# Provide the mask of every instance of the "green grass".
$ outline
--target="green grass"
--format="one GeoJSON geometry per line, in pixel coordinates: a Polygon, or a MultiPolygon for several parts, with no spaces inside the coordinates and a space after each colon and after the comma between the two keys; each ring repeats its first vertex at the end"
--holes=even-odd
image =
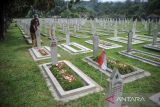
{"type": "Polygon", "coordinates": [[[63,69],[66,70],[69,75],[73,75],[75,78],[76,79],[71,82],[69,82],[69,81],[64,79],[62,76],[62,74],[61,74],[59,69],[54,65],[50,68],[50,69],[52,73],[56,78],[64,90],[67,91],[79,88],[85,86],[85,83],[81,80],[79,76],[78,77],[76,73],[74,73],[74,71],[72,69],[65,64],[64,65],[63,69]]]}
{"type": "MultiPolygon", "coordinates": [[[[57,60],[69,60],[77,67],[99,84],[104,88],[104,91],[97,93],[91,94],[68,103],[64,104],[55,100],[52,96],[46,84],[45,80],[39,70],[38,65],[51,61],[51,59],[44,60],[36,62],[35,63],[29,54],[28,50],[32,46],[27,45],[24,39],[20,33],[19,29],[12,24],[5,35],[6,39],[0,42],[0,101],[0,106],[3,107],[104,107],[106,104],[105,97],[106,99],[106,92],[108,92],[108,85],[109,85],[107,81],[108,77],[92,67],[85,63],[82,59],[87,56],[92,56],[92,53],[89,53],[77,55],[72,55],[68,53],[64,50],[58,47],[58,52],[62,56],[57,60]]],[[[108,57],[115,59],[123,63],[138,67],[145,70],[150,72],[151,76],[137,80],[133,82],[125,84],[123,91],[125,93],[135,93],[139,94],[150,93],[152,94],[160,92],[160,77],[159,79],[160,73],[160,68],[144,63],[140,61],[123,56],[118,53],[119,52],[127,49],[127,45],[125,44],[112,41],[105,38],[109,37],[113,37],[113,32],[108,36],[101,36],[100,39],[119,44],[123,46],[122,48],[112,49],[106,50],[107,56],[108,57]]],[[[129,105],[131,107],[158,107],[154,103],[148,100],[146,102],[129,105]]],[[[133,45],[133,48],[136,49],[149,52],[160,55],[160,53],[158,52],[142,48],[143,45],[150,42],[146,42],[143,44],[133,45]]],[[[92,45],[86,44],[84,39],[71,38],[71,41],[76,42],[89,48],[92,49],[92,45]]],[[[40,36],[44,42],[43,45],[49,46],[50,42],[47,37],[40,36]]],[[[55,34],[58,37],[65,37],[65,35],[59,33],[59,32],[55,34]]],[[[92,39],[92,35],[85,33],[84,34],[91,37],[86,40],[92,39]]],[[[126,33],[122,34],[117,35],[123,37],[127,35],[126,33]]],[[[99,56],[102,50],[103,49],[99,48],[98,54],[99,56]]],[[[139,22],[140,26],[139,25],[137,29],[141,28],[142,26],[139,22]]],[[[65,43],[60,41],[58,44],[65,43]]],[[[141,32],[144,34],[145,32],[141,32]]]]}

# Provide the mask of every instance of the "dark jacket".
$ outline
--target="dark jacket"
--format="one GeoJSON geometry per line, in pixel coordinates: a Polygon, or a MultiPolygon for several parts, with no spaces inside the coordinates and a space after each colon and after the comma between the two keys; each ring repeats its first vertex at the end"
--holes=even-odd
{"type": "Polygon", "coordinates": [[[35,33],[37,29],[37,28],[40,24],[38,18],[35,18],[31,20],[30,27],[30,31],[31,33],[35,33]]]}

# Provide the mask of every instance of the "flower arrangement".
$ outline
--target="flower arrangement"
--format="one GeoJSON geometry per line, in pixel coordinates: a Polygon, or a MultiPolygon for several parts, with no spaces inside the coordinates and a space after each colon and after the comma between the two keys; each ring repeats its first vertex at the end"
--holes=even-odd
{"type": "MultiPolygon", "coordinates": [[[[134,69],[133,66],[126,64],[123,63],[117,60],[112,60],[114,59],[107,58],[107,67],[111,69],[113,69],[115,67],[118,69],[121,74],[125,74],[130,73],[134,71],[135,71],[135,67],[134,69]]],[[[93,61],[96,61],[97,63],[98,57],[92,57],[93,61]]]]}
{"type": "Polygon", "coordinates": [[[54,65],[51,66],[50,69],[52,73],[56,78],[64,90],[66,91],[78,88],[85,86],[85,84],[81,79],[80,77],[76,75],[72,69],[66,64],[63,62],[59,62],[58,64],[54,65]]]}
{"type": "Polygon", "coordinates": [[[57,64],[56,65],[56,66],[58,69],[63,78],[69,82],[71,82],[75,80],[77,79],[72,75],[71,75],[67,72],[68,71],[64,69],[64,64],[65,63],[61,62],[57,64]]]}
{"type": "Polygon", "coordinates": [[[46,50],[42,48],[38,49],[38,51],[44,56],[48,55],[48,51],[47,53],[46,50]]]}

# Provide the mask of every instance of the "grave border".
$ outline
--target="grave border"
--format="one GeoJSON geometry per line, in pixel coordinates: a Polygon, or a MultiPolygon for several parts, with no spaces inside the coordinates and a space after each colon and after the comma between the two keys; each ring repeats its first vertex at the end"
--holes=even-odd
{"type": "Polygon", "coordinates": [[[47,63],[39,65],[40,70],[44,77],[47,83],[48,87],[52,94],[55,99],[59,101],[67,102],[71,100],[75,100],[76,99],[92,93],[97,92],[103,91],[103,88],[88,76],[84,73],[78,68],[70,62],[65,60],[60,61],[58,62],[63,62],[69,66],[82,80],[83,81],[87,83],[87,85],[79,88],[67,91],[64,91],[63,89],[57,80],[54,76],[49,69],[49,68],[51,64],[52,63],[47,63]]]}
{"type": "MultiPolygon", "coordinates": [[[[136,71],[126,74],[122,75],[122,78],[124,83],[128,83],[134,81],[138,79],[140,79],[144,77],[147,77],[151,75],[148,71],[144,71],[144,70],[134,66],[133,66],[135,70],[136,68],[136,71]]],[[[91,57],[92,56],[88,56],[84,58],[83,61],[87,63],[91,66],[95,68],[96,69],[97,69],[106,75],[110,77],[112,73],[112,70],[109,68],[107,68],[107,71],[104,70],[99,67],[98,63],[92,60],[91,57]]]]}
{"type": "Polygon", "coordinates": [[[58,45],[61,48],[70,53],[70,54],[72,54],[72,55],[76,55],[76,54],[83,54],[84,53],[92,52],[93,50],[90,49],[80,44],[75,42],[70,42],[69,45],[65,44],[58,45]],[[69,45],[73,45],[76,46],[78,48],[82,49],[79,51],[71,47],[69,45]],[[70,50],[70,49],[73,49],[73,50],[70,50]],[[75,52],[72,51],[74,50],[75,52]],[[80,46],[79,48],[78,46],[80,46]],[[66,46],[68,46],[66,47],[66,46]],[[67,47],[69,47],[67,48],[67,47]],[[69,48],[69,49],[68,49],[69,48]]]}
{"type": "MultiPolygon", "coordinates": [[[[118,44],[106,41],[102,40],[98,40],[101,41],[106,42],[114,45],[110,46],[105,46],[99,43],[98,46],[99,47],[105,49],[109,49],[120,48],[124,46],[118,44]]],[[[93,44],[92,40],[86,40],[88,41],[84,41],[87,43],[93,45],[93,44]]]]}
{"type": "MultiPolygon", "coordinates": [[[[46,46],[42,46],[42,48],[45,48],[49,54],[50,55],[44,56],[37,56],[37,52],[39,55],[40,53],[35,50],[37,49],[33,48],[28,49],[31,56],[34,61],[39,61],[40,60],[47,59],[51,58],[50,49],[50,47],[46,46]],[[35,54],[35,52],[36,52],[36,53],[35,54]]],[[[59,57],[60,57],[59,53],[58,56],[59,57]]]]}
{"type": "Polygon", "coordinates": [[[160,68],[160,61],[159,63],[155,61],[145,58],[131,54],[133,53],[131,52],[135,52],[134,51],[146,54],[148,54],[148,56],[153,56],[159,58],[160,56],[158,55],[147,52],[142,51],[138,50],[132,49],[132,51],[130,52],[125,51],[127,50],[119,52],[119,54],[126,56],[130,58],[138,60],[143,62],[146,63],[150,64],[154,66],[159,66],[160,68]],[[148,61],[149,61],[149,62],[148,63],[148,61]]]}

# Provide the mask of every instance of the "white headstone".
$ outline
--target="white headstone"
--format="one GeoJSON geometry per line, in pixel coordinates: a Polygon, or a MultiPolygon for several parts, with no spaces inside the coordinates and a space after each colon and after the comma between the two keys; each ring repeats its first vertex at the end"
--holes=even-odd
{"type": "Polygon", "coordinates": [[[127,52],[130,52],[132,49],[132,44],[133,32],[131,30],[128,34],[128,43],[127,52]]]}
{"type": "Polygon", "coordinates": [[[114,30],[114,36],[116,39],[118,31],[117,30],[117,20],[115,21],[114,30]]]}
{"type": "Polygon", "coordinates": [[[151,35],[152,25],[152,23],[149,19],[148,28],[148,35],[151,35]]]}
{"type": "Polygon", "coordinates": [[[70,43],[70,32],[66,33],[66,44],[69,45],[70,43]]]}
{"type": "Polygon", "coordinates": [[[37,28],[36,35],[37,47],[38,49],[41,48],[41,40],[39,28],[38,30],[37,28]]]}
{"type": "Polygon", "coordinates": [[[155,23],[153,30],[153,41],[152,45],[155,45],[157,40],[158,32],[158,28],[156,24],[155,23]]]}
{"type": "Polygon", "coordinates": [[[99,35],[98,37],[95,33],[93,36],[93,56],[96,57],[97,55],[98,49],[99,39],[99,35]]]}
{"type": "Polygon", "coordinates": [[[136,20],[135,22],[134,20],[132,29],[133,35],[134,36],[135,36],[136,30],[136,20]]]}
{"type": "Polygon", "coordinates": [[[76,25],[74,25],[74,34],[76,37],[76,31],[77,33],[76,26],[76,25]]]}
{"type": "Polygon", "coordinates": [[[109,85],[109,90],[108,95],[106,99],[108,102],[108,107],[121,107],[121,103],[123,103],[119,100],[118,99],[118,98],[122,97],[123,87],[123,81],[121,75],[118,70],[114,68],[112,74],[110,78],[109,85]]]}
{"type": "Polygon", "coordinates": [[[54,65],[58,63],[57,52],[57,40],[55,35],[55,31],[52,27],[50,34],[51,32],[50,37],[51,35],[51,41],[50,46],[51,52],[52,64],[54,65]]]}

